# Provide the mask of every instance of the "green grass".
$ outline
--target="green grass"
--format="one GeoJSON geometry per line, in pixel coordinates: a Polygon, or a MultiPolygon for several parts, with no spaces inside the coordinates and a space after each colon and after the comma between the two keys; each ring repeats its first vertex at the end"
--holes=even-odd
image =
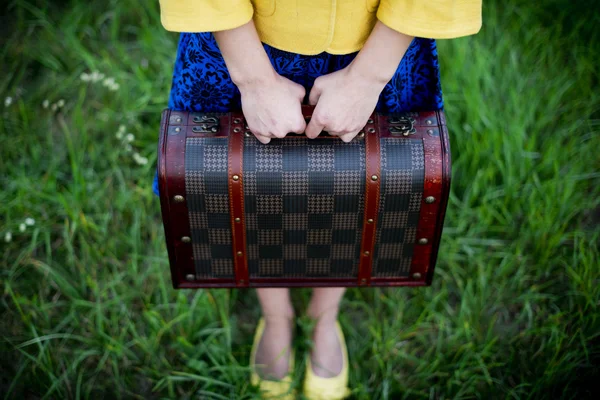
{"type": "MultiPolygon", "coordinates": [[[[0,251],[2,288],[1,391],[6,398],[139,398],[258,399],[257,390],[250,386],[247,364],[254,326],[259,310],[254,291],[220,290],[175,291],[171,287],[158,202],[151,192],[160,111],[167,103],[177,36],[161,29],[156,1],[71,2],[59,8],[41,0],[13,0],[3,14],[0,89],[0,251]],[[134,135],[133,150],[150,159],[147,165],[138,165],[116,134],[121,124],[134,135]],[[81,74],[97,70],[119,83],[119,91],[81,80],[81,74]],[[29,216],[37,222],[20,233],[19,225],[29,216]],[[64,107],[51,109],[62,98],[64,107]],[[10,230],[12,242],[2,240],[10,230]]],[[[453,185],[440,256],[432,288],[349,290],[340,314],[350,350],[353,399],[488,399],[595,398],[593,386],[600,374],[600,249],[600,155],[599,11],[581,1],[550,0],[542,6],[533,1],[484,1],[484,28],[478,36],[439,42],[445,100],[453,147],[453,185]]],[[[311,291],[304,289],[292,293],[299,312],[306,305],[311,291]]],[[[310,343],[301,333],[296,340],[305,352],[310,343]]]]}

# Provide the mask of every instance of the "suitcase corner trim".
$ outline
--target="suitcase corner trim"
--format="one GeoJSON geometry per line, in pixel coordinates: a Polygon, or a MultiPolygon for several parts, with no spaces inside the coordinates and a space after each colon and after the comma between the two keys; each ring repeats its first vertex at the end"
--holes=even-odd
{"type": "Polygon", "coordinates": [[[188,274],[195,274],[192,263],[186,262],[187,269],[183,272],[177,267],[183,263],[178,262],[178,258],[188,258],[191,262],[191,246],[185,246],[184,241],[190,240],[191,235],[189,226],[185,187],[185,166],[183,162],[177,163],[177,160],[184,160],[186,135],[183,133],[179,135],[169,135],[169,129],[171,125],[178,125],[185,126],[184,113],[177,112],[166,108],[162,113],[161,120],[157,163],[158,167],[158,182],[160,202],[172,283],[174,289],[183,288],[185,284],[184,277],[188,274]],[[167,155],[174,151],[182,151],[181,157],[168,157],[167,155]]]}

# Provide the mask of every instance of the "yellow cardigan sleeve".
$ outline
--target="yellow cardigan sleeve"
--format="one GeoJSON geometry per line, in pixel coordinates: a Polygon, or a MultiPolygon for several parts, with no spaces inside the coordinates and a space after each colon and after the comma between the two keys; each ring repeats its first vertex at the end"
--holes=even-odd
{"type": "Polygon", "coordinates": [[[250,21],[253,15],[253,8],[250,0],[160,0],[161,22],[164,28],[169,31],[182,32],[212,32],[235,28],[241,26],[250,21]]]}
{"type": "Polygon", "coordinates": [[[410,36],[437,39],[446,39],[460,37],[475,34],[481,29],[482,21],[482,0],[381,0],[377,13],[377,18],[388,27],[392,29],[410,36]]]}

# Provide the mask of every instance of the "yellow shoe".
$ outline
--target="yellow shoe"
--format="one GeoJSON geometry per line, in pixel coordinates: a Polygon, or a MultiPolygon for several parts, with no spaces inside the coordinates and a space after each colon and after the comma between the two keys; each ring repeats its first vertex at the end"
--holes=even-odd
{"type": "Polygon", "coordinates": [[[336,320],[336,328],[342,351],[343,361],[342,371],[336,377],[327,378],[319,377],[313,372],[310,354],[307,358],[307,363],[304,384],[304,394],[307,399],[312,400],[340,400],[346,398],[350,393],[348,386],[349,365],[348,360],[348,354],[344,336],[340,324],[336,320]]]}
{"type": "Polygon", "coordinates": [[[250,359],[250,366],[252,367],[251,380],[252,385],[259,386],[261,393],[263,399],[295,400],[295,393],[292,389],[292,374],[294,367],[294,353],[293,348],[290,352],[289,365],[288,373],[280,380],[269,380],[263,379],[259,376],[254,367],[256,364],[256,353],[265,328],[265,323],[264,318],[261,318],[257,326],[254,338],[250,359]]]}

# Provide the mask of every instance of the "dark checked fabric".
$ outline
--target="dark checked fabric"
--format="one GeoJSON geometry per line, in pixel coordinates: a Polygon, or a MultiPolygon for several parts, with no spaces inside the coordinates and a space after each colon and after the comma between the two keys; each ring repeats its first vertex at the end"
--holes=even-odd
{"type": "Polygon", "coordinates": [[[405,140],[393,138],[382,138],[381,143],[381,188],[378,220],[377,224],[372,275],[378,277],[386,277],[407,276],[409,273],[419,216],[423,190],[424,174],[424,151],[422,142],[418,140],[405,140]]]}
{"type": "Polygon", "coordinates": [[[185,178],[193,252],[197,276],[205,278],[231,278],[234,274],[232,254],[232,235],[230,224],[227,166],[227,155],[228,151],[226,138],[188,138],[186,143],[185,178]]]}
{"type": "MultiPolygon", "coordinates": [[[[243,176],[248,262],[250,277],[357,277],[364,211],[365,173],[365,153],[364,140],[356,140],[350,143],[328,139],[273,139],[267,147],[253,137],[248,137],[244,139],[243,176]]],[[[227,181],[227,140],[223,138],[188,138],[186,148],[186,187],[189,204],[194,259],[198,277],[234,277],[227,181]]],[[[374,254],[373,275],[382,277],[405,276],[409,272],[423,188],[424,163],[422,142],[417,140],[381,139],[382,163],[380,209],[374,254]]]]}
{"type": "Polygon", "coordinates": [[[244,186],[249,270],[251,277],[342,277],[357,276],[364,202],[365,178],[365,154],[364,141],[359,140],[349,143],[328,139],[303,139],[299,138],[274,140],[267,147],[252,137],[245,139],[244,158],[244,186]]]}

